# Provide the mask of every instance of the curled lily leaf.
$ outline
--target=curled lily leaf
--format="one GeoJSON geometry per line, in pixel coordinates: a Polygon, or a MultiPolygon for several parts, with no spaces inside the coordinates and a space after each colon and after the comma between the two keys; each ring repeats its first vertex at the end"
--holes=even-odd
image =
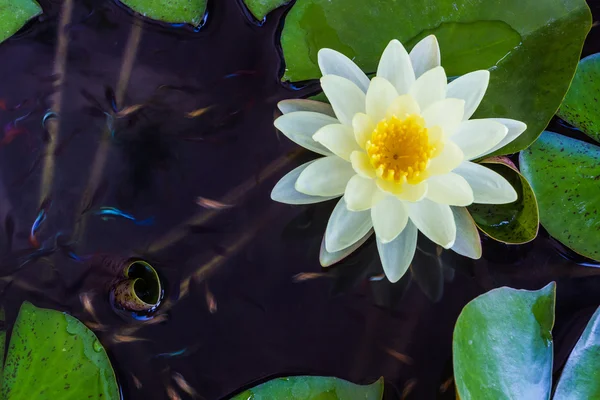
{"type": "Polygon", "coordinates": [[[162,295],[162,287],[160,279],[156,270],[147,262],[140,260],[135,260],[126,264],[123,270],[123,278],[112,287],[112,295],[116,304],[127,311],[142,312],[152,311],[157,308],[160,303],[162,295]]]}

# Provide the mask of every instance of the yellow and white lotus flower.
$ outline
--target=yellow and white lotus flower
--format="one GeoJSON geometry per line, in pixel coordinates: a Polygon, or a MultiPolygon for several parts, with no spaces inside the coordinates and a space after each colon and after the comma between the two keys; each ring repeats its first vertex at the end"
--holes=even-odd
{"type": "Polygon", "coordinates": [[[384,271],[390,282],[397,282],[407,270],[415,253],[418,230],[438,245],[472,258],[480,258],[481,250],[477,229],[465,207],[473,203],[502,204],[517,201],[517,192],[500,174],[471,161],[497,150],[517,138],[527,128],[523,122],[507,119],[470,119],[479,105],[487,89],[490,75],[487,69],[471,72],[448,83],[444,69],[440,65],[440,50],[435,36],[429,36],[420,41],[409,54],[398,40],[392,40],[383,52],[375,77],[370,80],[362,70],[343,54],[330,49],[319,50],[318,61],[322,73],[321,86],[331,105],[309,100],[288,100],[278,103],[283,115],[275,121],[275,126],[292,141],[325,157],[304,164],[283,177],[273,189],[272,199],[289,204],[304,204],[315,203],[343,196],[330,217],[324,239],[324,250],[330,260],[351,253],[374,232],[384,271]]]}

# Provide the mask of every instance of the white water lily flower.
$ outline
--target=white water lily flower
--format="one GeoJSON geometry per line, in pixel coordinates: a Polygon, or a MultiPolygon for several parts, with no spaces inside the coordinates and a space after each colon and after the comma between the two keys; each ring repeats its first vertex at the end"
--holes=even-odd
{"type": "Polygon", "coordinates": [[[280,180],[271,194],[274,200],[290,204],[309,204],[343,196],[330,217],[324,239],[324,251],[330,256],[320,258],[323,265],[327,265],[327,259],[337,260],[355,250],[360,242],[374,231],[384,271],[390,281],[397,282],[409,267],[415,252],[418,230],[442,247],[472,258],[480,258],[481,250],[477,229],[465,207],[473,203],[502,204],[517,201],[517,192],[500,174],[471,161],[497,150],[518,137],[527,128],[523,122],[506,119],[470,119],[482,100],[487,88],[490,74],[486,69],[469,73],[449,83],[440,62],[439,45],[434,35],[419,42],[409,54],[398,40],[391,41],[383,53],[375,77],[370,80],[352,61],[342,54],[330,49],[322,49],[318,55],[322,89],[332,105],[309,100],[289,100],[279,103],[283,115],[275,121],[275,126],[289,138],[303,147],[325,156],[298,167],[280,180]]]}

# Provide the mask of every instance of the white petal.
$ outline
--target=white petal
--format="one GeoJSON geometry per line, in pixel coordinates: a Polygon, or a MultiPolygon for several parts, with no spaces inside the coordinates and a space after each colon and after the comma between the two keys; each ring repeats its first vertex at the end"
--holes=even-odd
{"type": "Polygon", "coordinates": [[[415,203],[406,203],[409,211],[409,215],[411,220],[422,233],[435,243],[447,249],[454,245],[456,234],[456,227],[453,214],[449,206],[440,204],[425,199],[415,203]]]}
{"type": "Polygon", "coordinates": [[[465,111],[463,119],[467,120],[473,115],[484,96],[489,83],[490,73],[486,70],[478,70],[464,75],[456,79],[449,84],[447,90],[447,97],[462,99],[465,101],[465,111]]]}
{"type": "Polygon", "coordinates": [[[334,196],[341,195],[344,191],[348,181],[355,173],[350,163],[336,156],[328,156],[317,160],[302,171],[295,185],[295,189],[304,194],[320,196],[334,196]]]}
{"type": "Polygon", "coordinates": [[[388,80],[378,77],[372,78],[372,80],[366,95],[366,112],[373,121],[378,122],[385,118],[387,110],[394,100],[398,97],[398,93],[392,84],[388,80]]]}
{"type": "Polygon", "coordinates": [[[334,209],[328,222],[325,235],[325,242],[326,250],[331,253],[340,251],[353,245],[368,233],[372,226],[370,211],[353,212],[348,210],[343,196],[334,209]]]}
{"type": "Polygon", "coordinates": [[[423,181],[416,184],[404,183],[402,188],[402,192],[396,195],[398,198],[405,201],[414,202],[419,201],[426,197],[428,190],[428,181],[423,181]]]}
{"type": "Polygon", "coordinates": [[[464,161],[464,156],[460,147],[451,141],[447,141],[444,145],[444,147],[440,155],[431,160],[427,168],[427,172],[431,175],[436,175],[445,174],[451,171],[458,166],[464,161]]]}
{"type": "Polygon", "coordinates": [[[452,136],[457,130],[461,123],[464,111],[464,101],[457,99],[443,99],[432,104],[423,111],[422,115],[426,122],[428,128],[436,126],[441,127],[444,132],[445,136],[452,136]]]}
{"type": "Polygon", "coordinates": [[[482,156],[492,153],[496,151],[510,143],[516,139],[527,129],[527,125],[520,121],[511,119],[499,118],[492,118],[489,120],[493,120],[502,124],[507,127],[508,131],[507,135],[495,146],[484,154],[482,156]]]}
{"type": "Polygon", "coordinates": [[[349,181],[346,187],[344,196],[347,206],[350,211],[363,211],[371,208],[374,195],[378,189],[373,179],[365,178],[355,174],[349,181]]]}
{"type": "Polygon", "coordinates": [[[406,94],[415,81],[415,76],[410,58],[403,45],[397,40],[392,40],[385,49],[380,60],[377,72],[377,77],[383,78],[391,82],[399,94],[406,94]]]}
{"type": "Polygon", "coordinates": [[[271,193],[271,198],[276,201],[288,204],[311,204],[326,201],[337,197],[339,196],[330,196],[326,197],[306,195],[306,194],[299,192],[295,189],[295,184],[299,176],[308,166],[315,161],[310,161],[296,168],[287,174],[276,184],[271,193]]]}
{"type": "Polygon", "coordinates": [[[328,75],[336,75],[348,79],[358,86],[363,92],[366,92],[369,85],[369,79],[365,73],[352,61],[348,57],[341,53],[331,49],[324,48],[318,51],[318,63],[323,76],[328,75]]]}
{"type": "Polygon", "coordinates": [[[469,161],[465,161],[453,171],[465,178],[473,190],[474,196],[474,203],[487,204],[504,204],[513,202],[517,200],[518,196],[511,184],[503,177],[494,171],[481,165],[469,161]]]}
{"type": "Polygon", "coordinates": [[[385,244],[390,242],[398,236],[406,226],[408,219],[408,213],[405,206],[402,201],[391,195],[385,195],[382,200],[377,203],[371,210],[371,217],[373,221],[373,226],[378,240],[385,244]]]}
{"type": "Polygon", "coordinates": [[[416,100],[422,110],[424,110],[432,104],[445,98],[446,98],[447,82],[447,78],[444,69],[441,67],[436,67],[422,74],[410,88],[409,92],[416,100]]]}
{"type": "Polygon", "coordinates": [[[502,124],[492,120],[486,119],[475,119],[462,122],[459,126],[457,132],[452,136],[451,140],[459,146],[463,152],[465,159],[469,160],[480,157],[494,147],[506,136],[508,129],[502,124]]]}
{"type": "Polygon", "coordinates": [[[356,173],[364,177],[373,179],[377,176],[374,168],[371,164],[369,158],[367,154],[361,151],[356,151],[351,154],[351,160],[352,166],[356,173]]]}
{"type": "Polygon", "coordinates": [[[408,221],[406,226],[402,232],[391,242],[384,244],[377,237],[377,247],[385,274],[389,281],[393,283],[397,282],[407,271],[413,259],[416,249],[418,233],[417,229],[414,224],[408,221]]]}
{"type": "Polygon", "coordinates": [[[369,239],[372,235],[374,231],[370,230],[369,232],[354,244],[346,248],[336,252],[331,253],[327,251],[325,244],[325,238],[323,238],[321,245],[319,259],[321,266],[328,267],[340,261],[348,256],[356,250],[369,239]]]}
{"type": "Polygon", "coordinates": [[[330,104],[325,103],[317,101],[305,99],[289,99],[287,100],[283,100],[278,103],[278,107],[280,111],[284,114],[286,114],[298,111],[306,111],[315,112],[327,115],[335,118],[335,114],[330,104]]]}
{"type": "Polygon", "coordinates": [[[482,255],[482,247],[479,232],[473,219],[465,207],[451,207],[454,217],[457,231],[455,244],[452,246],[452,250],[461,255],[474,259],[479,259],[482,255]]]}
{"type": "Polygon", "coordinates": [[[313,140],[312,136],[321,128],[326,125],[340,123],[337,119],[320,113],[303,111],[299,111],[283,115],[276,119],[274,123],[275,127],[291,140],[303,147],[319,154],[326,155],[333,154],[323,146],[313,140]]]}
{"type": "Polygon", "coordinates": [[[427,181],[428,187],[427,198],[437,203],[458,206],[466,206],[473,203],[474,198],[472,189],[467,181],[461,176],[452,172],[447,174],[430,177],[427,181]]]}
{"type": "Polygon", "coordinates": [[[336,155],[348,161],[350,160],[350,154],[354,151],[361,150],[354,138],[354,133],[352,128],[348,126],[339,124],[331,124],[333,125],[328,125],[318,130],[313,136],[313,140],[321,144],[336,155]]]}
{"type": "Polygon", "coordinates": [[[349,80],[335,75],[326,75],[321,78],[321,85],[324,92],[331,104],[337,117],[342,124],[351,126],[353,117],[356,113],[365,113],[365,103],[366,95],[358,86],[349,80]]]}
{"type": "Polygon", "coordinates": [[[366,146],[366,142],[370,139],[373,132],[375,128],[375,124],[371,118],[367,114],[359,113],[354,116],[352,123],[353,128],[356,141],[360,147],[364,149],[366,146]]]}
{"type": "Polygon", "coordinates": [[[411,60],[416,78],[420,77],[425,72],[436,67],[440,66],[441,62],[440,50],[437,38],[433,35],[429,35],[420,41],[414,46],[409,55],[411,60]]]}

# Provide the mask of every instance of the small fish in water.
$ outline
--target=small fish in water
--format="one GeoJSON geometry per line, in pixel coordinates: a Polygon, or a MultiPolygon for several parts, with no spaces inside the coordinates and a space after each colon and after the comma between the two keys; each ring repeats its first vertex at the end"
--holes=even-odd
{"type": "Polygon", "coordinates": [[[195,203],[202,207],[209,209],[216,209],[214,210],[227,209],[233,207],[233,205],[227,204],[214,200],[202,197],[198,197],[195,203]]]}
{"type": "Polygon", "coordinates": [[[389,348],[385,348],[386,352],[393,357],[398,360],[408,365],[412,365],[413,364],[413,360],[411,357],[398,352],[395,350],[389,348]]]}
{"type": "Polygon", "coordinates": [[[178,393],[176,391],[172,386],[167,386],[166,390],[169,400],[182,400],[178,393]]]}
{"type": "Polygon", "coordinates": [[[30,230],[29,241],[31,245],[35,248],[39,248],[40,244],[38,239],[36,235],[37,232],[40,228],[42,224],[46,219],[48,211],[51,205],[51,201],[48,199],[43,202],[39,212],[30,230]]]}
{"type": "Polygon", "coordinates": [[[205,296],[208,309],[211,314],[213,314],[217,312],[217,304],[216,299],[212,292],[210,290],[208,286],[208,283],[206,281],[205,286],[205,296]]]}
{"type": "Polygon", "coordinates": [[[51,119],[59,118],[59,115],[55,112],[48,110],[44,116],[42,120],[42,126],[45,130],[46,128],[46,123],[51,119]]]}
{"type": "Polygon", "coordinates": [[[235,72],[224,76],[223,79],[228,79],[236,77],[245,76],[254,75],[258,72],[254,70],[239,70],[235,72]]]}
{"type": "Polygon", "coordinates": [[[116,208],[112,207],[103,207],[99,210],[94,212],[94,216],[95,215],[101,216],[105,221],[111,217],[119,217],[133,221],[137,225],[144,226],[148,226],[154,224],[154,216],[143,220],[139,220],[130,214],[124,212],[116,208]]]}
{"type": "Polygon", "coordinates": [[[20,135],[27,133],[26,129],[16,126],[14,122],[10,122],[4,126],[4,135],[0,141],[0,146],[8,145],[9,144],[20,135]]]}
{"type": "Polygon", "coordinates": [[[445,393],[451,387],[454,382],[454,378],[453,377],[449,377],[445,382],[443,382],[439,389],[440,393],[445,393]]]}
{"type": "Polygon", "coordinates": [[[197,398],[198,394],[196,390],[190,386],[188,382],[185,379],[180,373],[176,372],[172,374],[173,381],[174,380],[179,387],[180,389],[193,398],[197,398]]]}
{"type": "Polygon", "coordinates": [[[200,116],[204,114],[212,108],[212,106],[208,106],[208,107],[197,109],[192,111],[185,114],[186,118],[195,118],[200,116]]]}
{"type": "Polygon", "coordinates": [[[138,390],[142,388],[142,386],[143,386],[141,382],[136,376],[132,374],[132,376],[131,374],[135,386],[138,390]]]}
{"type": "Polygon", "coordinates": [[[79,297],[83,307],[86,312],[97,322],[99,321],[92,303],[92,294],[88,293],[81,293],[79,297]]]}
{"type": "Polygon", "coordinates": [[[401,400],[405,400],[410,394],[416,385],[417,384],[417,380],[415,379],[409,379],[404,386],[401,397],[401,400]]]}
{"type": "Polygon", "coordinates": [[[115,114],[116,118],[123,118],[138,111],[144,107],[146,105],[142,104],[139,104],[127,107],[126,107],[115,114]]]}
{"type": "Polygon", "coordinates": [[[131,343],[141,341],[149,341],[149,339],[138,337],[122,335],[118,334],[114,334],[112,338],[113,343],[117,344],[120,343],[131,343]]]}
{"type": "Polygon", "coordinates": [[[314,279],[323,277],[327,277],[327,274],[323,273],[305,272],[303,273],[299,273],[293,276],[293,280],[295,283],[302,282],[314,279]]]}
{"type": "Polygon", "coordinates": [[[368,279],[371,281],[380,281],[384,279],[385,278],[385,274],[381,274],[379,275],[373,276],[368,279]]]}

